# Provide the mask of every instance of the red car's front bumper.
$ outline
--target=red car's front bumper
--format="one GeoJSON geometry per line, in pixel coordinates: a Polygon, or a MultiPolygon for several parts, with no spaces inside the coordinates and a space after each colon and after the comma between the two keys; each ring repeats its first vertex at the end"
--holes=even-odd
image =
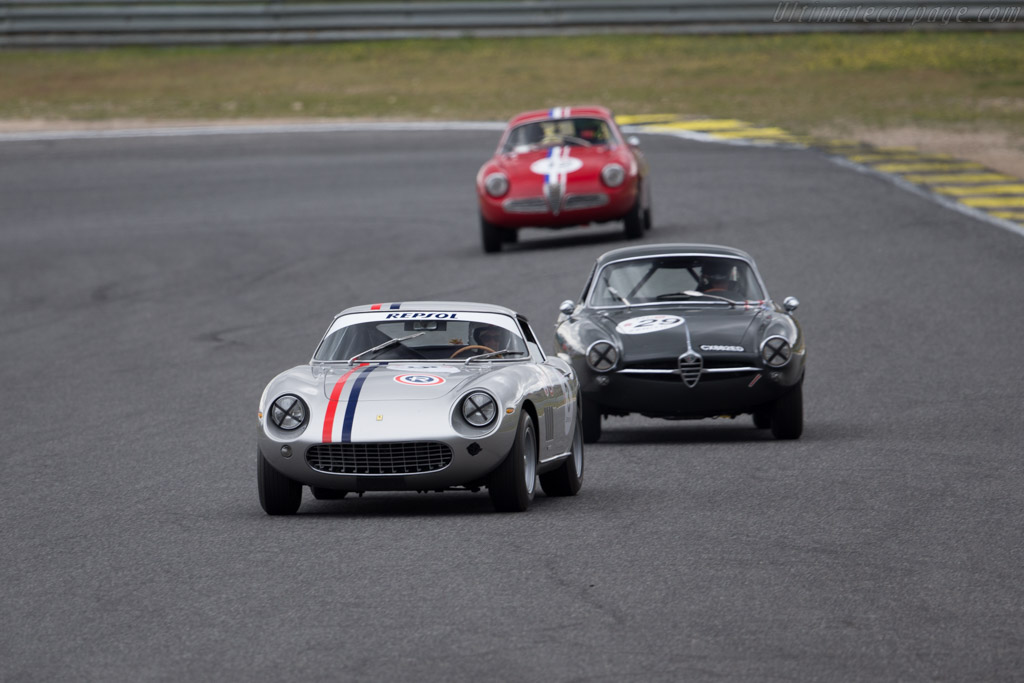
{"type": "Polygon", "coordinates": [[[628,182],[617,188],[609,188],[602,186],[570,189],[563,197],[548,197],[541,194],[530,196],[505,195],[499,198],[492,197],[484,191],[478,191],[481,214],[484,219],[496,226],[503,228],[540,227],[557,228],[620,220],[631,210],[638,199],[637,182],[628,182]],[[559,208],[557,212],[552,209],[552,203],[559,208]]]}

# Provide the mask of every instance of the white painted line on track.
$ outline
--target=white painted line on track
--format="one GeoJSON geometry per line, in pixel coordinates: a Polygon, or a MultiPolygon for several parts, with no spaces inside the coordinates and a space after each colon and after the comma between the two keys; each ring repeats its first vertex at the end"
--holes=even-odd
{"type": "Polygon", "coordinates": [[[76,140],[223,135],[251,135],[350,132],[388,132],[481,131],[503,131],[508,124],[504,122],[352,122],[348,123],[320,123],[265,125],[219,125],[93,130],[35,131],[0,133],[0,142],[76,140]]]}

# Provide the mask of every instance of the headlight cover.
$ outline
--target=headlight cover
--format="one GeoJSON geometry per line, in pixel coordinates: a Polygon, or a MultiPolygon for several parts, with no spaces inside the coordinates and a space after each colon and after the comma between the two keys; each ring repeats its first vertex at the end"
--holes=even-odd
{"type": "Polygon", "coordinates": [[[495,401],[489,394],[477,391],[470,394],[463,399],[461,406],[462,416],[469,424],[475,427],[485,427],[493,422],[497,413],[497,405],[495,401]]]}
{"type": "Polygon", "coordinates": [[[617,163],[609,163],[601,170],[601,178],[603,183],[607,186],[612,188],[620,186],[624,182],[626,174],[624,167],[617,163]]]}
{"type": "Polygon", "coordinates": [[[485,179],[484,182],[485,189],[490,196],[495,197],[500,197],[506,194],[509,188],[509,183],[508,178],[502,173],[497,172],[489,174],[485,179]]]}
{"type": "Polygon", "coordinates": [[[284,431],[294,431],[305,424],[308,414],[305,404],[299,397],[290,394],[286,394],[275,399],[270,408],[269,417],[274,426],[284,431]]]}
{"type": "Polygon", "coordinates": [[[763,341],[761,347],[761,355],[763,360],[768,367],[775,368],[781,368],[788,364],[792,356],[792,348],[790,343],[785,337],[779,336],[771,336],[763,341]]]}
{"type": "Polygon", "coordinates": [[[607,372],[611,370],[616,366],[619,356],[618,350],[612,342],[605,340],[599,340],[590,345],[587,351],[586,356],[587,363],[590,368],[598,372],[607,372]]]}

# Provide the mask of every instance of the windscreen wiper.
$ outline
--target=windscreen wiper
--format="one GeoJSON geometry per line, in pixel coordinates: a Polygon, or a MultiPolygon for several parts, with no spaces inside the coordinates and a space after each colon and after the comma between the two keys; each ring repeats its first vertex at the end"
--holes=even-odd
{"type": "Polygon", "coordinates": [[[348,360],[348,364],[352,365],[360,356],[377,351],[382,350],[390,346],[416,337],[421,336],[426,333],[421,331],[401,338],[393,338],[383,343],[361,352],[352,357],[348,360]]]}
{"type": "Polygon", "coordinates": [[[607,291],[615,297],[624,303],[628,306],[632,306],[629,300],[621,294],[612,286],[608,286],[607,291]]]}
{"type": "Polygon", "coordinates": [[[527,352],[515,350],[508,348],[504,349],[471,357],[464,362],[468,365],[472,361],[485,360],[502,354],[515,355],[523,355],[527,352]]]}

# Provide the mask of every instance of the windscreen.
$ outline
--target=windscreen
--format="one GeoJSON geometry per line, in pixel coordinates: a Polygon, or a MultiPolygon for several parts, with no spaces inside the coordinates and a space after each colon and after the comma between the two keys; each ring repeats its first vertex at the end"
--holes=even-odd
{"type": "Polygon", "coordinates": [[[360,313],[342,316],[336,320],[314,355],[316,361],[346,361],[358,356],[359,361],[461,361],[496,352],[504,352],[492,357],[496,360],[510,360],[527,358],[529,354],[516,322],[507,315],[456,311],[384,311],[377,313],[360,313]]]}
{"type": "Polygon", "coordinates": [[[617,306],[678,301],[697,302],[714,301],[716,297],[723,297],[732,301],[758,301],[766,298],[749,264],[739,259],[711,256],[671,256],[640,259],[611,263],[600,270],[589,299],[590,306],[617,306]]]}
{"type": "Polygon", "coordinates": [[[581,117],[575,118],[540,121],[522,124],[513,129],[509,134],[502,149],[502,153],[519,153],[537,149],[562,145],[581,146],[607,145],[615,141],[614,133],[607,121],[599,118],[581,117]]]}

